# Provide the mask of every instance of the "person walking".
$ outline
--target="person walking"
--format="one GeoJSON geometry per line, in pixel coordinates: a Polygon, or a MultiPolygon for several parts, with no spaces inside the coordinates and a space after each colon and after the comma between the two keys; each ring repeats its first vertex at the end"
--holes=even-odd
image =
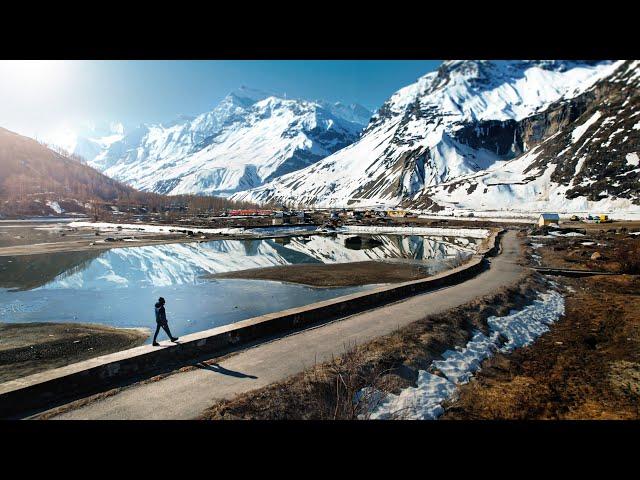
{"type": "Polygon", "coordinates": [[[164,305],[165,305],[165,299],[162,297],[160,297],[155,305],[155,314],[156,318],[157,326],[153,339],[153,346],[159,346],[156,340],[161,327],[162,327],[169,337],[172,342],[178,341],[178,337],[173,337],[169,329],[169,328],[164,305]]]}

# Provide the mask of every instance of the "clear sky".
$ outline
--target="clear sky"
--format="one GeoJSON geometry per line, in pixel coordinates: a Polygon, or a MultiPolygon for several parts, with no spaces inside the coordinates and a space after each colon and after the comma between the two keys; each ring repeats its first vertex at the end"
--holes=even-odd
{"type": "Polygon", "coordinates": [[[44,138],[66,130],[80,131],[88,124],[102,124],[115,121],[130,125],[148,122],[162,122],[171,120],[179,114],[195,115],[211,109],[229,92],[241,86],[287,94],[291,98],[321,99],[329,101],[357,102],[374,111],[395,91],[435,68],[442,62],[433,60],[409,61],[400,60],[280,61],[243,61],[0,61],[0,126],[26,135],[44,138]]]}

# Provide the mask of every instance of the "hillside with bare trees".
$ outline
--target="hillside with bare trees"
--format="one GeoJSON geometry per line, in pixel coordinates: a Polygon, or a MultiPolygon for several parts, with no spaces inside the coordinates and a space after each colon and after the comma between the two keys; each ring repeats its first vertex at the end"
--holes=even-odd
{"type": "Polygon", "coordinates": [[[218,211],[228,208],[240,208],[254,205],[247,203],[230,201],[224,198],[214,197],[202,197],[187,195],[173,197],[138,191],[106,176],[85,164],[80,158],[69,157],[25,136],[0,128],[0,216],[35,215],[53,215],[63,213],[82,213],[93,214],[99,209],[109,205],[144,208],[150,210],[159,210],[177,206],[193,211],[218,211]]]}

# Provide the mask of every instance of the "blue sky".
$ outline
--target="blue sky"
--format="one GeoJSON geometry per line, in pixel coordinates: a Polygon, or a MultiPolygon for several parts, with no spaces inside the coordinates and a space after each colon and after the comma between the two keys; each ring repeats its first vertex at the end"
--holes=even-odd
{"type": "Polygon", "coordinates": [[[0,61],[0,126],[26,135],[44,137],[63,130],[79,130],[89,123],[99,124],[114,121],[132,125],[145,122],[161,122],[171,120],[179,114],[197,114],[213,108],[227,93],[242,85],[253,88],[283,93],[292,98],[322,99],[330,101],[357,102],[373,110],[378,108],[393,92],[436,68],[441,61],[429,60],[412,61],[390,60],[290,61],[0,61]]]}

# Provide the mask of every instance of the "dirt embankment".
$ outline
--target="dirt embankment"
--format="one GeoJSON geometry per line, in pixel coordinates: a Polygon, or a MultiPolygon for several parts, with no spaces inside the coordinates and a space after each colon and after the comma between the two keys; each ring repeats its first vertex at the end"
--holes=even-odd
{"type": "MultiPolygon", "coordinates": [[[[56,239],[46,243],[24,243],[0,247],[0,256],[14,256],[44,254],[63,252],[100,252],[114,248],[118,248],[193,242],[202,241],[201,239],[179,235],[137,234],[133,239],[131,234],[127,232],[119,234],[103,234],[97,237],[92,233],[83,232],[87,238],[80,239],[72,236],[56,239]],[[105,241],[105,237],[111,236],[116,241],[105,241]]],[[[212,240],[225,237],[216,237],[212,236],[207,239],[212,240]]]]}
{"type": "Polygon", "coordinates": [[[304,264],[277,266],[236,271],[209,275],[208,278],[234,278],[268,280],[301,284],[319,287],[337,287],[384,283],[392,283],[416,280],[429,276],[428,269],[423,265],[401,262],[363,261],[357,262],[330,264],[304,264]]]}
{"type": "Polygon", "coordinates": [[[534,344],[507,355],[500,354],[486,361],[481,370],[470,383],[461,388],[459,400],[450,405],[443,417],[447,419],[640,419],[640,280],[639,276],[621,275],[617,276],[597,276],[580,279],[562,279],[562,283],[571,286],[575,291],[566,297],[566,315],[534,344]]]}
{"type": "Polygon", "coordinates": [[[640,274],[640,236],[630,235],[618,230],[614,232],[600,232],[592,231],[583,236],[559,237],[554,238],[536,237],[531,238],[529,254],[532,255],[532,265],[547,267],[580,270],[587,270],[608,273],[619,273],[640,274]],[[533,259],[538,257],[538,264],[533,259]]]}
{"type": "Polygon", "coordinates": [[[486,361],[471,382],[460,389],[459,399],[450,405],[443,418],[450,419],[640,419],[640,274],[640,239],[621,233],[590,231],[588,237],[563,238],[548,240],[546,245],[535,250],[544,266],[615,272],[620,275],[579,278],[557,277],[553,279],[570,288],[566,296],[565,316],[534,344],[508,355],[500,354],[486,361]]]}
{"type": "Polygon", "coordinates": [[[57,368],[84,360],[142,345],[149,336],[149,332],[141,329],[123,329],[91,324],[55,323],[36,323],[4,324],[0,323],[0,382],[4,382],[50,369],[57,368]]]}

